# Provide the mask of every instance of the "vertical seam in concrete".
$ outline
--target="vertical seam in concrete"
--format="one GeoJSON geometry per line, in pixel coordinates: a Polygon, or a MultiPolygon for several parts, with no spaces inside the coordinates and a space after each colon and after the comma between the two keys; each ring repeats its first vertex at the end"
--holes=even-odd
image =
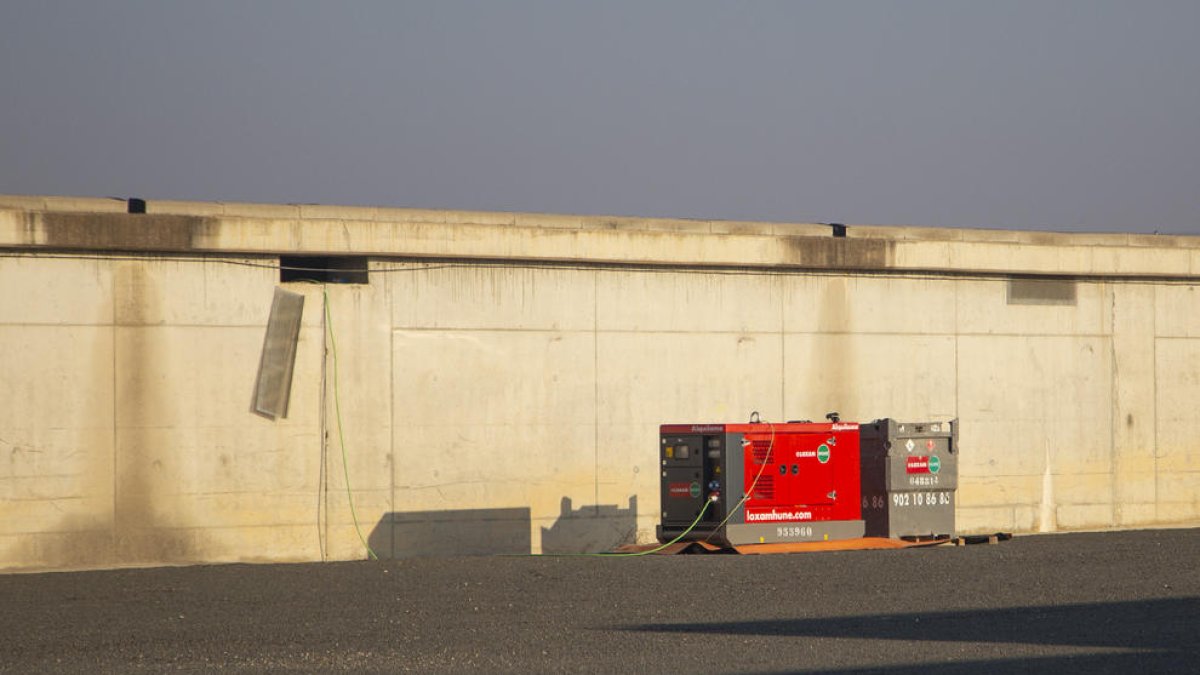
{"type": "Polygon", "coordinates": [[[1154,520],[1158,523],[1159,515],[1159,482],[1160,476],[1157,461],[1159,457],[1158,421],[1159,407],[1158,397],[1160,385],[1158,378],[1157,346],[1159,333],[1157,323],[1158,311],[1158,288],[1153,286],[1154,297],[1153,304],[1154,318],[1152,322],[1152,362],[1151,366],[1152,372],[1151,377],[1153,384],[1153,446],[1152,451],[1153,455],[1154,487],[1154,520]]]}
{"type": "Polygon", "coordinates": [[[600,503],[599,496],[599,409],[600,405],[599,396],[598,343],[598,300],[599,270],[593,270],[593,397],[594,457],[594,502],[598,508],[600,503]]]}
{"type": "Polygon", "coordinates": [[[204,308],[207,309],[209,304],[207,292],[207,273],[209,265],[208,259],[204,258],[201,263],[202,277],[202,295],[204,308]]]}
{"type": "Polygon", "coordinates": [[[118,493],[118,453],[119,443],[118,420],[119,411],[117,358],[118,344],[117,328],[118,284],[117,280],[118,274],[116,267],[119,263],[113,263],[110,267],[111,274],[110,278],[112,307],[112,397],[113,407],[112,412],[112,522],[110,526],[110,545],[115,560],[117,547],[117,527],[118,509],[117,505],[118,493]]]}
{"type": "Polygon", "coordinates": [[[960,413],[960,405],[961,387],[959,369],[960,336],[961,328],[959,318],[959,305],[960,299],[959,294],[961,281],[953,281],[954,303],[954,391],[955,395],[954,408],[954,418],[958,420],[960,413]]]}
{"type": "Polygon", "coordinates": [[[389,522],[387,524],[389,551],[389,557],[396,557],[394,518],[396,507],[396,474],[398,467],[396,443],[395,402],[395,379],[394,338],[395,332],[392,318],[393,306],[393,285],[391,276],[384,276],[384,291],[387,315],[387,325],[389,340],[389,351],[388,355],[389,363],[388,373],[389,381],[389,453],[391,460],[388,503],[390,512],[385,516],[389,522]]]}
{"type": "Polygon", "coordinates": [[[779,329],[780,335],[780,403],[779,414],[782,422],[789,418],[786,406],[786,382],[787,378],[786,361],[786,302],[785,298],[786,292],[784,281],[787,277],[781,275],[777,280],[778,285],[780,316],[780,325],[779,329]]]}
{"type": "Polygon", "coordinates": [[[1110,297],[1110,322],[1109,331],[1110,353],[1110,473],[1110,525],[1117,526],[1117,492],[1118,468],[1116,436],[1121,411],[1120,400],[1120,378],[1117,349],[1117,336],[1116,319],[1117,303],[1116,298],[1117,290],[1115,285],[1111,283],[1106,283],[1110,297]]]}
{"type": "Polygon", "coordinates": [[[319,405],[320,471],[318,489],[318,535],[322,544],[321,557],[325,562],[329,545],[328,467],[327,406],[327,331],[324,293],[322,293],[322,301],[320,327],[322,336],[320,347],[321,368],[319,405]],[[321,520],[322,507],[324,515],[323,525],[321,520]]]}

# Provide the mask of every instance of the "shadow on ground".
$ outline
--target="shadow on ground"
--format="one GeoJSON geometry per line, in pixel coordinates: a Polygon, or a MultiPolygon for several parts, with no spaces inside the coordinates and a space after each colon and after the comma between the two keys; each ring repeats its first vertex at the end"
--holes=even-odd
{"type": "Polygon", "coordinates": [[[1176,671],[1184,664],[1200,664],[1200,597],[1151,600],[938,612],[895,613],[842,617],[725,622],[704,622],[633,625],[623,629],[635,632],[781,637],[842,638],[912,642],[949,642],[1051,646],[1112,650],[1114,653],[981,660],[876,669],[872,671],[895,673],[916,672],[927,673],[1018,671],[1023,672],[1093,672],[1176,671]]]}

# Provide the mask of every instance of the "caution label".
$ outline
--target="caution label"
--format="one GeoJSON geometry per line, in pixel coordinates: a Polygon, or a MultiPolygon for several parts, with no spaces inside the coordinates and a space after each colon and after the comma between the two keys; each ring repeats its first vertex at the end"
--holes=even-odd
{"type": "Polygon", "coordinates": [[[930,464],[928,456],[913,456],[907,458],[906,465],[906,474],[926,474],[930,473],[930,464]]]}
{"type": "Polygon", "coordinates": [[[690,499],[692,498],[691,489],[691,483],[687,482],[677,482],[675,483],[670,483],[668,487],[668,494],[670,498],[679,498],[690,499]]]}

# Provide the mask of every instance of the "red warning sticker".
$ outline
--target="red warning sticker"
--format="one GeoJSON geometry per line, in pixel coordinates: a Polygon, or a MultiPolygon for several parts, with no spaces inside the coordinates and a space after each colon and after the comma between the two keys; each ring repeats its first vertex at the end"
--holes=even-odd
{"type": "Polygon", "coordinates": [[[906,474],[925,474],[930,473],[929,460],[928,456],[913,456],[907,458],[906,469],[906,474]]]}
{"type": "Polygon", "coordinates": [[[691,484],[688,482],[677,482],[668,484],[668,495],[672,498],[691,498],[691,484]]]}

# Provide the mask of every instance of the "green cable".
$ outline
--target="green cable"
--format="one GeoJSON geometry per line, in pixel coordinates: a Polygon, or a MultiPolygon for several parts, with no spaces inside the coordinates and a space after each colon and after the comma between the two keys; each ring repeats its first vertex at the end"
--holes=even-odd
{"type": "Polygon", "coordinates": [[[329,297],[327,286],[322,285],[324,300],[326,321],[330,342],[333,366],[333,386],[335,409],[339,441],[342,457],[347,497],[356,532],[361,542],[366,549],[371,560],[379,560],[377,556],[363,536],[356,513],[350,485],[347,456],[344,438],[338,386],[338,365],[337,350],[329,297]]]}

